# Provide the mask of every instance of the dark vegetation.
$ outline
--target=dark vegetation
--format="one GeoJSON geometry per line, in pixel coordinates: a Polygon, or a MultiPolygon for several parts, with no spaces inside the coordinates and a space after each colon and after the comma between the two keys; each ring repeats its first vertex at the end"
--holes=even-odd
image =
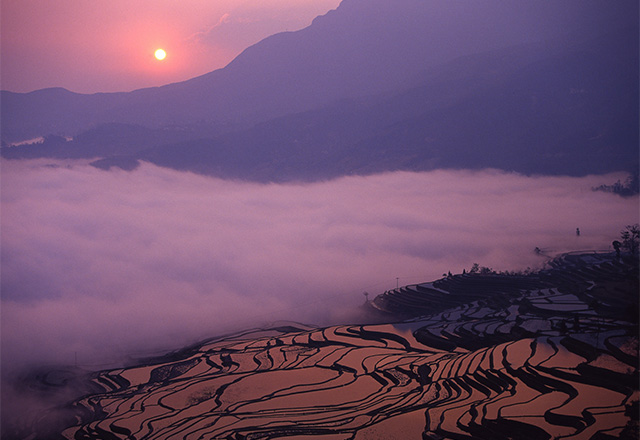
{"type": "Polygon", "coordinates": [[[601,191],[614,193],[619,195],[623,197],[630,197],[636,195],[640,192],[640,182],[639,173],[636,169],[636,172],[629,176],[626,180],[624,184],[619,180],[611,185],[602,185],[598,187],[592,188],[596,191],[601,191]]]}

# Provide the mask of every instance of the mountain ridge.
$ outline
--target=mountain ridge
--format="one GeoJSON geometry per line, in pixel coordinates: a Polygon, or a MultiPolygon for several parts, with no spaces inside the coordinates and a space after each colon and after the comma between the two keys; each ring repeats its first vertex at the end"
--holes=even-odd
{"type": "Polygon", "coordinates": [[[380,0],[347,0],[326,14],[315,19],[310,26],[297,31],[275,34],[246,49],[224,68],[181,82],[127,92],[66,95],[51,103],[47,96],[40,102],[32,102],[40,93],[21,94],[3,91],[2,108],[3,140],[14,141],[49,134],[74,135],[79,131],[101,123],[112,122],[133,123],[148,126],[193,122],[203,119],[214,124],[236,123],[240,120],[251,123],[318,107],[340,99],[373,94],[397,88],[429,65],[436,65],[463,55],[533,40],[550,38],[578,25],[564,16],[575,15],[599,2],[565,2],[563,9],[543,2],[534,2],[536,6],[484,1],[472,4],[445,4],[437,0],[403,0],[392,5],[380,0]],[[20,112],[25,105],[30,112],[20,112]]]}
{"type": "MultiPolygon", "coordinates": [[[[5,158],[34,157],[63,157],[106,158],[123,155],[129,168],[132,158],[174,168],[221,176],[263,181],[306,180],[401,169],[424,170],[436,168],[494,167],[528,173],[583,174],[637,169],[638,25],[612,27],[612,21],[604,18],[594,31],[576,25],[563,32],[554,24],[529,23],[530,28],[550,26],[556,30],[543,34],[507,27],[496,32],[488,28],[504,19],[493,17],[496,8],[481,12],[495,21],[477,24],[480,18],[459,4],[452,10],[438,9],[439,1],[403,0],[403,10],[380,0],[347,0],[302,30],[273,35],[245,50],[226,67],[183,82],[125,93],[80,95],[56,87],[23,95],[3,92],[3,113],[3,143],[20,131],[41,130],[29,136],[40,135],[53,126],[65,134],[64,124],[46,120],[47,111],[76,128],[74,142],[54,142],[1,149],[5,158]],[[451,34],[446,18],[481,26],[444,50],[441,43],[451,34]],[[102,126],[118,130],[119,123],[131,136],[116,147],[102,126]],[[501,43],[482,41],[486,49],[478,52],[472,37],[485,32],[501,43]],[[394,52],[395,47],[413,51],[413,58],[399,50],[392,61],[374,57],[394,52]],[[104,145],[96,138],[88,144],[84,133],[102,129],[104,145]],[[430,20],[437,21],[428,39],[419,27],[430,20]],[[398,42],[413,34],[423,36],[405,45],[398,42]],[[509,33],[520,34],[520,42],[502,38],[509,33]]],[[[577,2],[591,8],[601,2],[577,2]]],[[[587,15],[575,23],[596,19],[587,15]]],[[[476,8],[494,3],[481,1],[476,8]]]]}

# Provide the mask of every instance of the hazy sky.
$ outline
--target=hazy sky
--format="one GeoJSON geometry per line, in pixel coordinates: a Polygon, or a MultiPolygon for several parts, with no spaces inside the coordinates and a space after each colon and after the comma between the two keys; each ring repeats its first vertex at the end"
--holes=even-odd
{"type": "Polygon", "coordinates": [[[75,351],[83,364],[118,353],[134,354],[145,348],[176,348],[198,339],[283,318],[313,323],[344,322],[363,300],[363,290],[375,295],[397,285],[435,280],[448,270],[458,273],[475,262],[499,270],[521,269],[542,264],[545,260],[533,251],[536,245],[551,254],[569,250],[607,249],[625,225],[638,222],[638,197],[624,199],[613,194],[592,191],[591,187],[611,183],[625,176],[555,177],[530,177],[497,171],[437,171],[425,173],[396,172],[364,177],[348,177],[312,184],[265,184],[233,182],[166,169],[147,164],[132,172],[99,170],[87,165],[49,167],[50,160],[2,162],[1,283],[2,367],[31,360],[72,362],[75,351]],[[576,238],[575,227],[581,228],[582,236],[576,238]]]}
{"type": "Polygon", "coordinates": [[[309,25],[313,18],[337,7],[340,0],[188,0],[182,1],[166,0],[2,0],[1,7],[1,89],[24,92],[47,87],[64,87],[77,92],[125,91],[185,80],[223,67],[245,48],[274,33],[297,30],[309,25]],[[168,57],[161,62],[154,59],[154,51],[161,47],[167,51],[168,57]]]}

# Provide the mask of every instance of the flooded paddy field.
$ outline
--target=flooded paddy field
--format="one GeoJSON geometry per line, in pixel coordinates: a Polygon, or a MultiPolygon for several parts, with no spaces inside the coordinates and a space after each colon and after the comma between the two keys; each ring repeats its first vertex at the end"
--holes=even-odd
{"type": "MultiPolygon", "coordinates": [[[[637,306],[637,266],[609,254],[584,254],[559,257],[541,271],[526,275],[484,274],[453,275],[434,282],[400,287],[388,291],[363,306],[377,323],[314,328],[291,322],[206,341],[193,347],[132,366],[93,373],[82,378],[93,390],[60,408],[46,412],[30,427],[46,431],[55,417],[61,438],[166,439],[274,439],[471,438],[562,438],[579,439],[636,438],[638,423],[638,321],[632,308],[637,306]]],[[[50,389],[64,387],[64,383],[50,383],[50,389]]]]}

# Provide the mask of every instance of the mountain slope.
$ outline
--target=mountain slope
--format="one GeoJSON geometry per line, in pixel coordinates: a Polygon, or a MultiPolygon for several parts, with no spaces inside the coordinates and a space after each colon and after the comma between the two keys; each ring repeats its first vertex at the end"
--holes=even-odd
{"type": "Polygon", "coordinates": [[[211,139],[154,147],[139,154],[139,158],[165,166],[228,177],[275,181],[295,179],[312,180],[352,173],[368,173],[393,170],[427,170],[440,167],[455,168],[475,168],[492,167],[531,173],[576,175],[624,170],[633,171],[638,167],[638,113],[637,50],[632,52],[638,29],[630,28],[582,44],[551,51],[540,45],[527,45],[464,58],[426,75],[421,85],[399,94],[347,101],[318,110],[280,118],[257,125],[251,129],[211,139]]]}
{"type": "Polygon", "coordinates": [[[105,125],[78,135],[72,143],[58,137],[48,138],[43,144],[5,148],[2,155],[7,158],[28,157],[90,158],[116,156],[101,164],[107,166],[122,164],[129,169],[134,158],[163,166],[226,177],[263,181],[314,180],[355,173],[362,174],[393,170],[427,170],[437,168],[499,168],[527,173],[580,175],[625,170],[633,172],[638,167],[638,72],[637,27],[631,27],[584,42],[564,45],[530,44],[463,57],[425,72],[418,85],[404,92],[347,100],[319,109],[273,119],[239,131],[211,136],[172,128],[154,129],[118,124],[105,125]]]}
{"type": "Polygon", "coordinates": [[[554,38],[571,31],[598,32],[622,21],[632,21],[628,10],[638,7],[628,0],[605,5],[597,0],[582,1],[546,2],[539,0],[527,2],[498,2],[487,0],[472,2],[444,2],[440,0],[399,0],[392,3],[381,0],[345,0],[337,9],[317,18],[309,27],[296,32],[286,32],[272,36],[247,49],[225,68],[184,82],[125,93],[82,95],[59,89],[48,89],[25,94],[2,91],[2,118],[3,140],[10,142],[48,134],[72,135],[98,124],[116,122],[154,127],[170,124],[190,125],[197,122],[209,124],[219,131],[298,112],[310,110],[339,100],[406,88],[426,69],[465,55],[517,44],[554,38]]]}
{"type": "Polygon", "coordinates": [[[147,359],[125,367],[89,373],[77,368],[43,369],[24,380],[26,390],[46,396],[65,390],[75,401],[20,418],[20,425],[2,425],[6,432],[22,438],[78,438],[143,439],[186,438],[274,438],[363,439],[367,438],[544,439],[566,437],[600,439],[638,439],[638,260],[612,254],[572,253],[552,260],[548,268],[526,275],[469,273],[386,291],[362,308],[384,312],[376,324],[345,324],[319,329],[289,322],[207,340],[157,358],[147,359]]]}
{"type": "Polygon", "coordinates": [[[23,95],[6,93],[3,100],[3,140],[21,133],[39,134],[75,132],[71,143],[58,136],[48,136],[43,144],[2,148],[2,157],[107,158],[99,166],[121,165],[130,170],[138,159],[168,167],[225,177],[262,181],[315,180],[356,173],[361,174],[393,170],[427,170],[437,168],[498,168],[526,173],[579,175],[638,169],[638,23],[626,26],[619,13],[637,11],[637,5],[622,1],[609,8],[599,1],[510,3],[478,2],[444,3],[438,0],[402,0],[392,5],[382,0],[345,0],[338,9],[316,19],[311,26],[300,31],[275,35],[246,50],[225,68],[182,83],[128,93],[79,95],[60,89],[48,89],[23,95]]]}

